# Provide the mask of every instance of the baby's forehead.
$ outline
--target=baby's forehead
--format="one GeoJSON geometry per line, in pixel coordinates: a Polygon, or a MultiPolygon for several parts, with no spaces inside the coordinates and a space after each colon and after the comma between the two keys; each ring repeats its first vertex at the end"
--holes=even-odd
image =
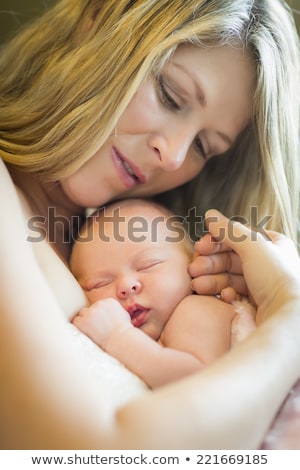
{"type": "Polygon", "coordinates": [[[107,213],[101,216],[93,222],[93,239],[108,242],[112,244],[116,244],[124,242],[137,245],[141,247],[150,246],[154,248],[178,241],[184,238],[184,233],[182,229],[182,236],[178,238],[178,234],[168,222],[165,216],[159,213],[148,213],[138,214],[134,211],[122,211],[115,213],[107,213]]]}
{"type": "Polygon", "coordinates": [[[185,246],[190,252],[192,244],[182,222],[178,217],[166,208],[150,201],[137,199],[131,199],[111,204],[107,207],[102,208],[91,215],[88,219],[83,232],[85,236],[89,232],[93,240],[105,241],[114,244],[121,242],[130,242],[140,244],[149,244],[156,245],[160,243],[164,246],[178,247],[183,240],[185,246]]]}
{"type": "Polygon", "coordinates": [[[143,234],[143,238],[149,238],[155,241],[158,236],[159,232],[163,232],[168,229],[168,220],[177,218],[173,214],[157,205],[147,202],[136,202],[130,200],[123,203],[115,203],[96,212],[88,217],[86,228],[91,225],[94,227],[94,230],[98,230],[104,227],[106,231],[117,233],[121,232],[125,232],[129,234],[129,238],[135,241],[140,239],[139,234],[143,234]]]}

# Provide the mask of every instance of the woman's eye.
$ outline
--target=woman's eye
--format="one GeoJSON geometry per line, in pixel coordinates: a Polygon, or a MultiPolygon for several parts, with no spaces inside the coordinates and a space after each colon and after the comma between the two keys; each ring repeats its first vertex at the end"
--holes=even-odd
{"type": "Polygon", "coordinates": [[[180,108],[179,104],[175,101],[171,95],[167,90],[167,88],[161,75],[157,78],[159,93],[159,97],[162,103],[168,108],[172,110],[179,110],[180,108]]]}
{"type": "Polygon", "coordinates": [[[207,158],[207,155],[204,149],[204,147],[200,138],[198,138],[200,137],[196,138],[195,142],[195,146],[198,152],[200,152],[201,156],[205,159],[207,158]]]}

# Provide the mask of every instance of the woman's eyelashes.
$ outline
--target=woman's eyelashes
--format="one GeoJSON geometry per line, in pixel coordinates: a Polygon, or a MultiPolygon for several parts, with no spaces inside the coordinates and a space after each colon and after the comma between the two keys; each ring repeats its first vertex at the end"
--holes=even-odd
{"type": "Polygon", "coordinates": [[[197,151],[200,152],[200,153],[204,159],[205,161],[207,157],[207,152],[206,154],[204,147],[200,138],[198,136],[195,140],[195,146],[197,151]]]}
{"type": "Polygon", "coordinates": [[[159,75],[157,79],[159,96],[160,100],[162,103],[164,105],[169,109],[177,111],[181,109],[181,107],[179,103],[173,98],[171,94],[167,89],[168,88],[162,76],[163,75],[159,75]]]}
{"type": "MultiPolygon", "coordinates": [[[[181,106],[172,95],[172,91],[168,91],[169,86],[166,84],[162,75],[159,75],[157,79],[158,87],[158,95],[161,102],[167,109],[175,111],[181,111],[181,106]]],[[[207,152],[206,154],[201,138],[197,137],[194,142],[195,147],[197,152],[205,159],[207,158],[207,152]]]]}

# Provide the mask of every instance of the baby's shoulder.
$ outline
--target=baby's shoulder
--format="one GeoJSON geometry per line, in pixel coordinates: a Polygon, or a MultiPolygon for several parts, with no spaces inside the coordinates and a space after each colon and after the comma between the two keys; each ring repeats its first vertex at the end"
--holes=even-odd
{"type": "Polygon", "coordinates": [[[234,314],[234,310],[232,305],[221,300],[219,297],[211,295],[204,295],[192,294],[187,296],[179,303],[175,309],[171,318],[173,318],[174,315],[190,314],[197,312],[197,314],[202,311],[207,311],[208,309],[214,311],[225,311],[230,314],[234,314]]]}
{"type": "Polygon", "coordinates": [[[193,294],[187,296],[177,305],[166,326],[165,329],[169,331],[177,329],[179,324],[182,329],[183,326],[192,330],[195,326],[199,327],[204,321],[206,324],[208,320],[215,321],[220,317],[230,323],[235,315],[234,309],[232,305],[224,302],[215,296],[201,295],[193,294]]]}
{"type": "Polygon", "coordinates": [[[210,341],[215,337],[222,338],[222,344],[224,343],[223,338],[225,337],[227,346],[230,329],[230,325],[235,314],[233,306],[224,302],[215,296],[205,296],[194,294],[186,297],[179,303],[167,323],[161,336],[162,343],[166,346],[178,349],[182,349],[188,345],[190,352],[198,350],[198,345],[199,341],[210,341]]]}

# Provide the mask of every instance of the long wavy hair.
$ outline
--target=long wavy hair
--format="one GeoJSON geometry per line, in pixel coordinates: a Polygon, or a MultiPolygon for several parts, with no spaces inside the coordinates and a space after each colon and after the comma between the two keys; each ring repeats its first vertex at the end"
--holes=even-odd
{"type": "Polygon", "coordinates": [[[180,43],[189,43],[202,47],[209,45],[242,44],[251,54],[257,70],[257,83],[253,104],[253,120],[232,149],[222,156],[213,158],[193,181],[164,195],[174,210],[186,211],[188,207],[195,206],[200,214],[209,207],[215,206],[230,216],[238,215],[248,218],[250,208],[256,206],[259,216],[272,215],[268,227],[286,233],[296,241],[299,215],[299,69],[299,40],[290,10],[284,2],[277,0],[60,0],[40,18],[27,26],[2,49],[0,57],[0,155],[3,160],[23,171],[34,172],[49,180],[57,180],[73,173],[98,150],[112,132],[124,110],[143,81],[152,74],[158,73],[180,43]]]}

